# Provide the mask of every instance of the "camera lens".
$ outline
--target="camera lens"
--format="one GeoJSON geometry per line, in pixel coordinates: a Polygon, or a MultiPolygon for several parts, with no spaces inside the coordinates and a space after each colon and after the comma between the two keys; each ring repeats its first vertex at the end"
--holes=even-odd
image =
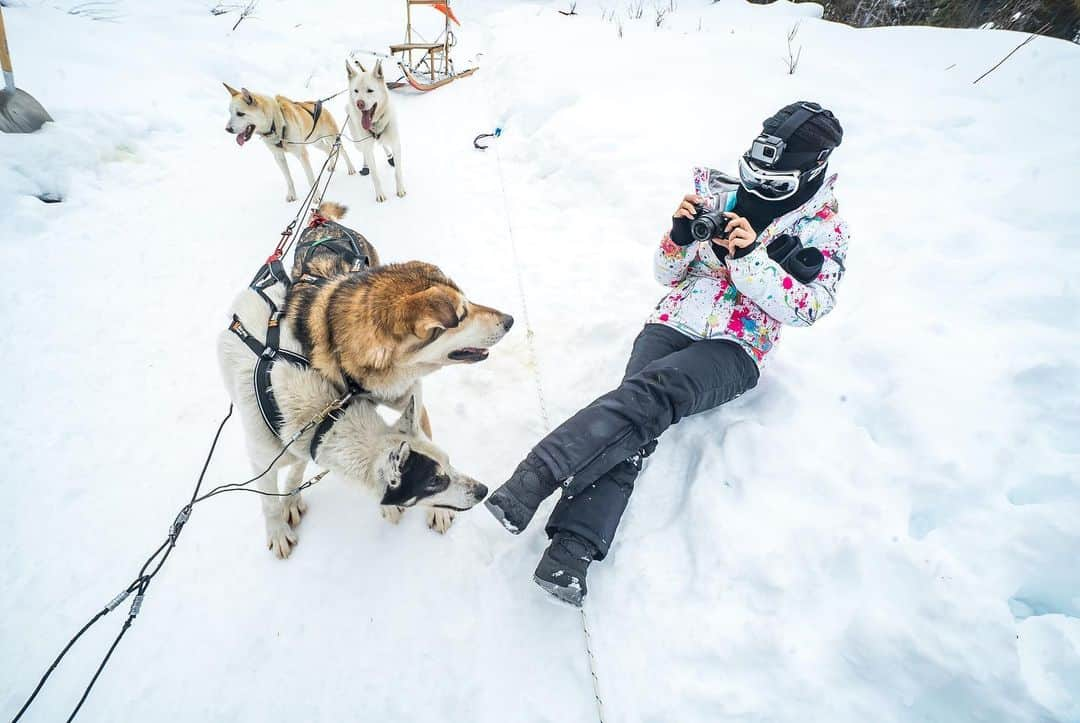
{"type": "Polygon", "coordinates": [[[709,239],[713,237],[715,226],[711,218],[704,216],[693,221],[691,225],[691,234],[695,240],[701,241],[709,239]]]}

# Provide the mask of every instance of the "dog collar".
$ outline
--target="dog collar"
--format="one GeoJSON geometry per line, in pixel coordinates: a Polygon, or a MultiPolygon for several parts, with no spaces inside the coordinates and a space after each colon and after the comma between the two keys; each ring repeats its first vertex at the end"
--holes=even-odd
{"type": "MultiPolygon", "coordinates": [[[[267,137],[276,135],[276,119],[273,119],[269,130],[264,133],[260,132],[260,136],[267,137]]],[[[286,127],[283,122],[282,130],[275,146],[284,149],[284,139],[286,131],[286,127]]]]}

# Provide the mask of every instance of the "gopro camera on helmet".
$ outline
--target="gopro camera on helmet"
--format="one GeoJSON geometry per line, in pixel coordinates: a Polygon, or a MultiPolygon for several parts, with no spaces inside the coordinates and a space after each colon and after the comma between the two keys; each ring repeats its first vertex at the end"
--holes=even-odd
{"type": "Polygon", "coordinates": [[[749,154],[751,160],[765,167],[772,168],[781,157],[786,147],[785,139],[763,133],[753,141],[749,154]]]}

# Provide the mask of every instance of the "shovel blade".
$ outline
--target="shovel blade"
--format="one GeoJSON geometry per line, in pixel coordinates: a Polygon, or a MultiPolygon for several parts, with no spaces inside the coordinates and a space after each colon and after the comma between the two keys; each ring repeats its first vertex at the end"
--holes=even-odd
{"type": "Polygon", "coordinates": [[[31,133],[41,128],[44,123],[54,121],[48,113],[33,96],[20,89],[16,89],[13,94],[0,89],[0,132],[11,133],[31,133]]]}

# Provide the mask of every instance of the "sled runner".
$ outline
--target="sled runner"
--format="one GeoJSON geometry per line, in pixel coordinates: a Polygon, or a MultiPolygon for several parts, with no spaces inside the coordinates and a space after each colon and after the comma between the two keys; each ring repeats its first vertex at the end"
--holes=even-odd
{"type": "Polygon", "coordinates": [[[390,54],[395,57],[403,72],[402,78],[387,84],[391,88],[400,88],[408,85],[421,92],[429,91],[474,73],[478,68],[472,67],[460,72],[456,71],[450,55],[451,48],[456,44],[456,37],[451,28],[451,21],[460,27],[460,23],[449,6],[449,0],[405,0],[407,17],[405,38],[404,42],[390,46],[390,54]],[[443,30],[434,42],[428,42],[414,29],[411,11],[413,5],[424,5],[432,7],[444,16],[443,30]]]}

